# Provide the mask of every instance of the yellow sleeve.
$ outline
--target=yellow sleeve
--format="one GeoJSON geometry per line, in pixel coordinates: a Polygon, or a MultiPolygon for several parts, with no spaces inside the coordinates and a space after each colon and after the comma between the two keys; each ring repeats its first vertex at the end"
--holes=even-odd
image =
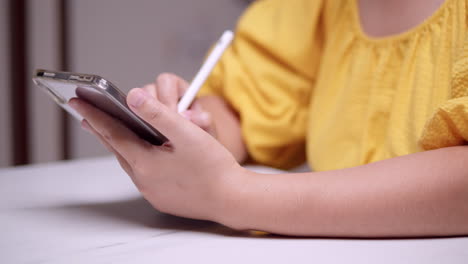
{"type": "Polygon", "coordinates": [[[446,102],[439,107],[428,121],[423,131],[420,141],[420,145],[424,150],[428,150],[459,145],[465,145],[468,141],[468,37],[465,37],[465,42],[459,50],[453,69],[451,99],[446,102]]]}
{"type": "Polygon", "coordinates": [[[321,1],[299,0],[260,0],[254,2],[243,15],[238,24],[234,41],[214,70],[201,91],[199,96],[216,94],[223,97],[239,115],[241,123],[243,136],[251,158],[257,163],[284,169],[299,165],[305,161],[305,140],[308,105],[318,66],[323,40],[320,28],[321,1]]]}

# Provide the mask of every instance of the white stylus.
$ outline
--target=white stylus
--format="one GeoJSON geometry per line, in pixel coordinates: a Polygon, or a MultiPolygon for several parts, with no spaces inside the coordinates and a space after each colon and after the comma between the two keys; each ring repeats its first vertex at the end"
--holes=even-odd
{"type": "Polygon", "coordinates": [[[196,95],[213,69],[216,64],[219,60],[224,52],[231,42],[234,36],[232,31],[227,30],[223,34],[202,66],[198,72],[185,93],[180,100],[178,104],[178,112],[180,113],[186,111],[193,101],[196,95]]]}

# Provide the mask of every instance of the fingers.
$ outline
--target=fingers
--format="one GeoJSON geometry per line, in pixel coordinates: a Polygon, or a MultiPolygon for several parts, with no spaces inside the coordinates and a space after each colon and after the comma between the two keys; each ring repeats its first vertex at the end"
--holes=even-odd
{"type": "Polygon", "coordinates": [[[139,157],[145,157],[151,146],[150,144],[140,138],[126,127],[120,122],[105,113],[85,102],[85,101],[74,98],[68,104],[79,113],[83,118],[87,120],[91,127],[114,149],[123,156],[128,163],[134,164],[139,157]]]}
{"type": "Polygon", "coordinates": [[[115,155],[119,163],[124,170],[129,176],[133,178],[133,172],[130,165],[128,163],[123,157],[120,153],[119,153],[108,143],[106,141],[85,119],[81,123],[82,128],[83,128],[90,133],[97,137],[100,142],[106,147],[106,149],[115,155]]]}
{"type": "Polygon", "coordinates": [[[179,77],[177,77],[177,84],[178,98],[179,99],[184,95],[189,86],[189,84],[183,79],[179,77]]]}
{"type": "Polygon", "coordinates": [[[215,126],[212,115],[210,112],[205,111],[199,101],[196,101],[192,103],[191,108],[183,113],[183,114],[186,118],[216,138],[217,137],[216,132],[215,126]]]}
{"type": "Polygon", "coordinates": [[[143,90],[138,88],[134,88],[129,93],[127,97],[127,102],[131,109],[135,113],[159,131],[168,137],[173,142],[187,142],[187,139],[191,133],[185,133],[191,124],[176,112],[171,110],[159,101],[153,98],[143,90]]]}
{"type": "Polygon", "coordinates": [[[148,84],[143,87],[142,89],[144,90],[152,96],[157,99],[158,98],[157,93],[157,89],[155,84],[153,82],[152,84],[148,84]]]}
{"type": "Polygon", "coordinates": [[[176,75],[169,73],[164,73],[159,75],[156,79],[155,83],[145,85],[142,89],[165,105],[171,110],[176,111],[177,109],[177,105],[179,100],[185,92],[188,87],[188,83],[184,80],[176,75]]]}
{"type": "Polygon", "coordinates": [[[157,87],[158,100],[165,105],[171,110],[176,111],[177,109],[177,104],[180,98],[185,92],[188,86],[188,84],[184,80],[177,76],[173,74],[168,73],[164,73],[159,75],[156,81],[157,87]]]}

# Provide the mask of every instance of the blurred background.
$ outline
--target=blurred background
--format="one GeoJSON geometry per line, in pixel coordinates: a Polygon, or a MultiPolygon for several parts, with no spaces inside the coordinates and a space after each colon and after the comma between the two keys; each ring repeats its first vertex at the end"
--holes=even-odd
{"type": "Polygon", "coordinates": [[[164,72],[173,72],[190,81],[199,68],[208,49],[219,37],[225,29],[234,29],[237,18],[251,1],[245,0],[45,0],[0,0],[0,94],[0,167],[19,165],[98,156],[107,154],[106,150],[93,137],[82,130],[77,121],[69,117],[42,91],[32,83],[31,78],[35,69],[39,68],[97,74],[109,80],[125,92],[153,81],[158,74],[164,72]]]}

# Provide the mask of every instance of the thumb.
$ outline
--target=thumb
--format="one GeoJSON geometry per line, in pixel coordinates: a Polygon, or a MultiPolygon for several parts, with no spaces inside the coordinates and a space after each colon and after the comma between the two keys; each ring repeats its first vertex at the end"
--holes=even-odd
{"type": "Polygon", "coordinates": [[[127,97],[127,103],[132,111],[168,138],[173,142],[187,137],[190,133],[185,132],[190,128],[186,125],[191,122],[189,122],[182,117],[177,113],[169,109],[141,88],[134,88],[129,93],[127,97]]]}

